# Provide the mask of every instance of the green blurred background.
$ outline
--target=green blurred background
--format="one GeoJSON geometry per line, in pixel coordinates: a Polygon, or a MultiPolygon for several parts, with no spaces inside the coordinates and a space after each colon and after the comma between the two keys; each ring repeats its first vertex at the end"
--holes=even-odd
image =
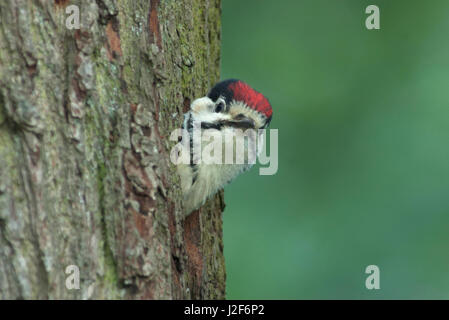
{"type": "Polygon", "coordinates": [[[420,1],[300,0],[223,0],[222,78],[239,77],[267,96],[273,105],[274,113],[271,128],[279,128],[279,170],[275,176],[259,176],[257,166],[225,188],[224,236],[227,273],[227,298],[232,299],[386,299],[449,298],[449,0],[420,1]],[[372,263],[380,267],[380,290],[366,290],[364,269],[372,263]],[[380,7],[380,30],[367,30],[365,8],[372,3],[380,7]]]}

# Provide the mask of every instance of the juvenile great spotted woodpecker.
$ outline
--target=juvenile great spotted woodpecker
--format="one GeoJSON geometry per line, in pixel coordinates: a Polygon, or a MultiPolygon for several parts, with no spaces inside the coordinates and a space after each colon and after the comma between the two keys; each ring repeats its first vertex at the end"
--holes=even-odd
{"type": "MultiPolygon", "coordinates": [[[[203,135],[211,131],[218,131],[220,135],[228,137],[233,135],[237,137],[244,135],[245,139],[255,139],[260,138],[260,133],[256,136],[245,135],[246,129],[251,129],[255,132],[261,132],[257,129],[265,129],[269,124],[272,118],[272,108],[266,97],[252,88],[247,84],[237,79],[229,79],[216,84],[205,97],[194,100],[189,111],[184,114],[183,128],[189,133],[181,139],[190,139],[185,151],[189,156],[189,163],[178,163],[178,170],[181,180],[181,184],[184,200],[184,214],[189,215],[193,210],[197,209],[209,198],[240,174],[248,170],[253,164],[246,158],[243,163],[235,163],[228,164],[224,161],[220,163],[206,163],[197,160],[201,155],[194,154],[194,131],[198,130],[203,135]]],[[[249,145],[255,145],[253,141],[246,140],[244,146],[246,153],[249,145]]],[[[206,143],[201,140],[201,147],[205,147],[206,143]]],[[[237,149],[233,146],[233,151],[237,149]]]]}

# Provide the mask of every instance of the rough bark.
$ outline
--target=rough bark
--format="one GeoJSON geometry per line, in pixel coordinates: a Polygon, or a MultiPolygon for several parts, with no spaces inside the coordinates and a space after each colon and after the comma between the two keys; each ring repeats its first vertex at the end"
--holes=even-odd
{"type": "Polygon", "coordinates": [[[219,299],[225,296],[225,274],[223,253],[221,212],[224,206],[222,194],[209,201],[204,207],[184,220],[182,216],[182,199],[176,169],[169,159],[170,149],[176,142],[169,141],[170,132],[182,124],[182,115],[193,98],[204,95],[219,78],[220,32],[220,0],[70,0],[8,0],[0,2],[0,299],[51,299],[180,299],[219,299]],[[80,7],[81,29],[73,30],[66,29],[66,6],[75,4],[80,7]],[[65,268],[74,264],[80,269],[80,289],[67,289],[65,268]]]}

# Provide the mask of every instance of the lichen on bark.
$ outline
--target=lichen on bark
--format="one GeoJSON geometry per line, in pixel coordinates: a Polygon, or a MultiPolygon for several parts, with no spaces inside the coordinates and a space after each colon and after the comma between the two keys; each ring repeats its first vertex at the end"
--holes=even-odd
{"type": "Polygon", "coordinates": [[[195,97],[202,96],[219,79],[220,37],[220,0],[152,0],[42,1],[10,0],[0,2],[0,298],[51,299],[168,299],[191,298],[221,299],[225,297],[225,274],[223,252],[221,212],[224,206],[222,193],[186,219],[182,219],[182,199],[176,170],[169,160],[170,148],[176,143],[169,141],[170,132],[181,125],[183,113],[195,97]],[[80,7],[81,29],[71,31],[65,27],[66,9],[69,4],[80,7]],[[80,271],[80,290],[68,290],[65,285],[67,265],[77,265],[80,271]]]}

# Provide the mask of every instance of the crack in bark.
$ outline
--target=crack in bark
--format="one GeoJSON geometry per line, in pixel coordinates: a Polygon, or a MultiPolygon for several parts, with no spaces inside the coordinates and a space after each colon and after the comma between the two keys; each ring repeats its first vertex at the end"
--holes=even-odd
{"type": "MultiPolygon", "coordinates": [[[[4,219],[0,219],[0,238],[8,247],[10,252],[10,256],[2,255],[0,261],[0,266],[3,265],[3,269],[6,273],[2,275],[7,279],[10,289],[16,296],[18,300],[24,299],[23,289],[20,285],[19,277],[13,264],[11,258],[14,254],[14,246],[8,238],[6,234],[6,222],[4,219]],[[17,292],[18,293],[14,292],[14,289],[11,289],[11,287],[16,288],[17,292]]],[[[4,253],[5,249],[3,246],[0,250],[0,254],[4,253]]],[[[4,299],[8,296],[2,297],[2,292],[0,292],[0,297],[4,299]]],[[[12,211],[14,207],[12,203],[11,207],[12,211]]]]}
{"type": "Polygon", "coordinates": [[[99,208],[101,217],[101,221],[100,225],[102,233],[103,239],[103,255],[105,266],[104,264],[106,276],[109,272],[113,274],[117,280],[119,279],[118,270],[116,261],[114,257],[113,251],[109,243],[108,228],[106,220],[105,205],[104,200],[105,202],[104,178],[106,174],[104,166],[100,165],[100,161],[96,160],[99,165],[97,167],[97,186],[99,194],[99,208]]]}
{"type": "Polygon", "coordinates": [[[31,177],[32,173],[30,167],[27,163],[26,158],[27,153],[25,149],[26,145],[25,140],[22,133],[18,140],[19,148],[21,151],[22,157],[20,165],[21,169],[21,177],[23,185],[26,189],[25,195],[28,199],[27,203],[30,222],[29,226],[29,230],[32,237],[31,241],[34,248],[37,260],[35,265],[37,269],[36,279],[39,285],[36,291],[38,299],[48,299],[49,295],[49,276],[44,264],[45,254],[42,249],[40,244],[38,232],[38,225],[37,220],[39,215],[36,196],[36,191],[31,177]]]}

